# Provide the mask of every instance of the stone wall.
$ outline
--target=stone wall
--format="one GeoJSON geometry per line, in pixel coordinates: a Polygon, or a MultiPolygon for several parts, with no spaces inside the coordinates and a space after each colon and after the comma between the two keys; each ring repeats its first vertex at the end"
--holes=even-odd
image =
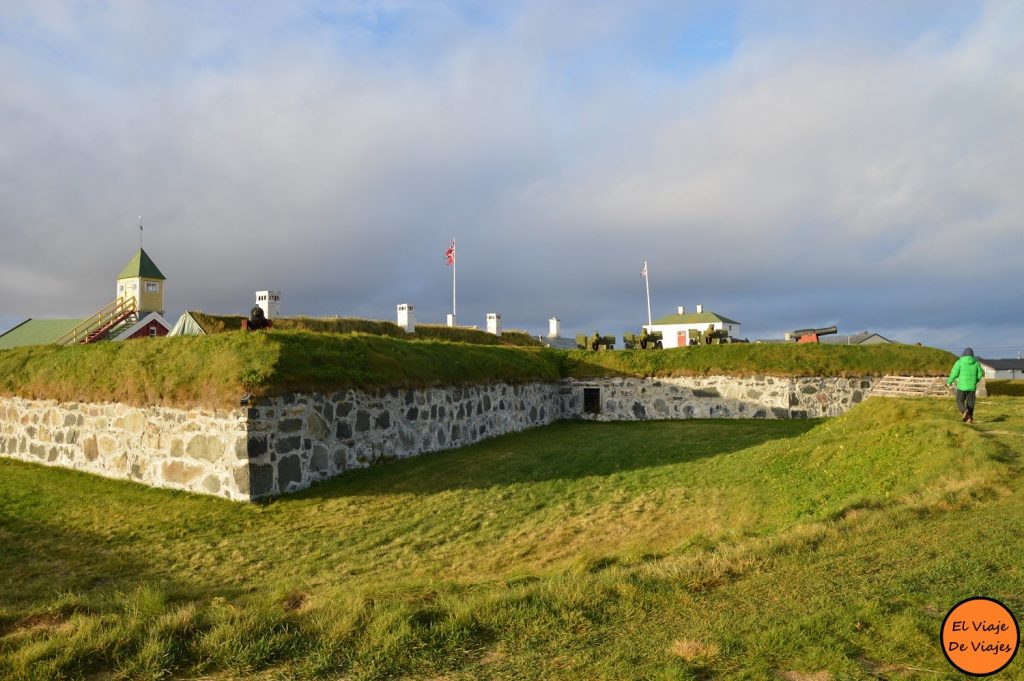
{"type": "Polygon", "coordinates": [[[132,480],[156,487],[172,488],[242,500],[249,499],[249,475],[245,413],[242,409],[226,412],[174,409],[157,407],[139,408],[118,404],[63,403],[7,397],[0,399],[0,454],[30,462],[75,469],[113,478],[132,480]]]}
{"type": "Polygon", "coordinates": [[[647,379],[622,378],[572,382],[572,398],[565,411],[583,418],[606,421],[654,419],[719,418],[813,418],[839,415],[864,399],[872,386],[872,377],[846,378],[798,378],[756,377],[746,378],[711,376],[712,377],[647,379]],[[585,390],[597,391],[597,411],[585,409],[585,390]]]}
{"type": "Polygon", "coordinates": [[[289,395],[258,400],[246,408],[219,412],[23,400],[19,398],[0,398],[0,454],[32,462],[67,467],[116,478],[241,500],[256,499],[296,491],[344,472],[388,460],[464,446],[489,437],[548,424],[562,418],[617,420],[708,418],[800,418],[838,415],[865,398],[873,379],[740,377],[716,377],[665,379],[608,379],[514,386],[502,384],[458,388],[374,391],[350,390],[329,395],[289,395]]]}
{"type": "Polygon", "coordinates": [[[255,498],[295,491],[348,470],[366,467],[381,461],[411,457],[421,453],[461,447],[489,437],[543,425],[567,416],[563,406],[571,402],[571,388],[564,384],[541,384],[515,385],[497,384],[459,388],[367,392],[351,390],[331,395],[292,395],[262,400],[248,409],[251,494],[255,498]]]}

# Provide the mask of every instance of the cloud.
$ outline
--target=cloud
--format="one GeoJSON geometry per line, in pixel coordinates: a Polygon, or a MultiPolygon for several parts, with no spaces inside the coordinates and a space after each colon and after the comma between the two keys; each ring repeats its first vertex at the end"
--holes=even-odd
{"type": "Polygon", "coordinates": [[[974,330],[994,344],[1020,343],[1019,305],[1010,289],[1015,263],[998,255],[1021,244],[1019,170],[1024,148],[1024,86],[1020,7],[1010,4],[907,5],[895,10],[823,4],[726,8],[708,4],[597,4],[581,17],[576,4],[544,2],[491,5],[486,12],[457,4],[380,2],[285,5],[22,5],[0,13],[0,169],[0,286],[12,294],[0,309],[3,318],[84,314],[108,301],[116,274],[137,245],[136,215],[144,214],[146,247],[168,277],[169,307],[228,311],[246,310],[256,288],[281,288],[287,313],[393,316],[396,302],[413,302],[421,320],[441,320],[450,302],[450,272],[440,259],[449,238],[459,239],[460,319],[482,325],[485,312],[503,312],[505,325],[541,332],[556,313],[566,329],[636,327],[647,316],[639,265],[649,259],[656,316],[696,301],[743,322],[752,335],[842,319],[843,330],[907,330],[937,344],[974,330]]]}

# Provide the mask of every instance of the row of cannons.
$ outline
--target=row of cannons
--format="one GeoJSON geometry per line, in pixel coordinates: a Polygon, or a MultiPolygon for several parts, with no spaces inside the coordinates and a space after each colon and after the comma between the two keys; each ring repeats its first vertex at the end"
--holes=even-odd
{"type": "MultiPolygon", "coordinates": [[[[725,329],[715,329],[711,324],[703,331],[692,329],[687,331],[688,346],[701,345],[716,345],[749,342],[745,340],[729,336],[725,329]]],[[[640,334],[626,333],[623,337],[624,349],[654,350],[663,348],[663,333],[659,331],[650,331],[644,328],[640,334]]],[[[592,335],[576,334],[576,341],[577,349],[600,351],[613,350],[616,342],[616,336],[604,336],[596,331],[592,335]]]]}

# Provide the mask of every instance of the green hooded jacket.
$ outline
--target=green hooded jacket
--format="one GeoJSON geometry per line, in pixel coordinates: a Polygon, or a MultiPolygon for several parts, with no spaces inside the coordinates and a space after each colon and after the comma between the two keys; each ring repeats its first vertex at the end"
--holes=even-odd
{"type": "Polygon", "coordinates": [[[946,384],[951,385],[956,381],[957,389],[963,391],[972,391],[976,389],[977,384],[984,376],[984,370],[974,356],[968,355],[959,358],[953,366],[946,384]]]}

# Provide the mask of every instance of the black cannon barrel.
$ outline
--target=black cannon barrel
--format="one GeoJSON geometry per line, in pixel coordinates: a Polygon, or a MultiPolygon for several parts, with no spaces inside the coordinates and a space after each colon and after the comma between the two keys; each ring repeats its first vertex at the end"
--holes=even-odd
{"type": "Polygon", "coordinates": [[[837,326],[834,325],[830,327],[800,329],[789,332],[791,337],[799,337],[814,334],[819,336],[837,334],[838,330],[837,326]]]}

